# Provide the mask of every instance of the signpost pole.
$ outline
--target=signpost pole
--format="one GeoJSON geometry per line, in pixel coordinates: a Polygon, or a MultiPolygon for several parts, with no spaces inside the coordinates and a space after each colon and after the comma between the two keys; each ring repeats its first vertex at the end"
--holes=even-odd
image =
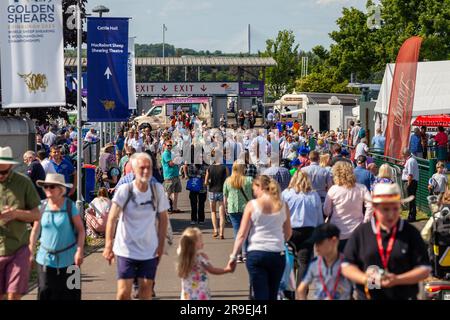
{"type": "Polygon", "coordinates": [[[82,148],[83,144],[82,139],[82,114],[81,91],[82,62],[82,31],[81,14],[81,10],[80,1],[77,1],[76,13],[77,21],[77,81],[78,85],[77,96],[77,192],[77,197],[76,206],[79,212],[82,212],[83,207],[82,194],[82,148]]]}

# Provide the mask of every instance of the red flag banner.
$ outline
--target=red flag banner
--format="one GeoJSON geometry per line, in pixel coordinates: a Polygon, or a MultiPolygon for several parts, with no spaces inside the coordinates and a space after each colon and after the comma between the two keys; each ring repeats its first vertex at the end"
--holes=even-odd
{"type": "Polygon", "coordinates": [[[418,58],[422,41],[421,37],[414,36],[406,40],[401,47],[397,57],[391,91],[386,132],[386,136],[385,155],[392,158],[401,159],[402,157],[401,153],[404,148],[409,147],[411,124],[415,90],[418,58]]]}

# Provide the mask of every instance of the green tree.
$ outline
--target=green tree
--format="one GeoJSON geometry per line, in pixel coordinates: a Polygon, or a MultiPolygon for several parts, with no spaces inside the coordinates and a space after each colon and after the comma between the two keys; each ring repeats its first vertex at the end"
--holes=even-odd
{"type": "Polygon", "coordinates": [[[293,31],[283,30],[278,33],[277,39],[270,39],[266,41],[266,51],[261,55],[264,57],[273,57],[277,63],[277,66],[269,68],[266,75],[267,83],[267,87],[270,95],[276,98],[280,97],[284,94],[293,90],[295,86],[295,79],[300,74],[299,53],[299,44],[295,45],[295,38],[293,31]]]}

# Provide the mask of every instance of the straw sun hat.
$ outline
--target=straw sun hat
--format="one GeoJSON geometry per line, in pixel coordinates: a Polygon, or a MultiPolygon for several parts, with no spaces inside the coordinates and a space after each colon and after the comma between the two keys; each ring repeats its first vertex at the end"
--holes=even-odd
{"type": "Polygon", "coordinates": [[[14,160],[12,152],[12,149],[8,146],[3,148],[1,146],[0,149],[0,164],[9,164],[14,165],[20,163],[14,160]]]}
{"type": "Polygon", "coordinates": [[[48,173],[44,182],[44,180],[37,180],[36,183],[39,187],[43,187],[49,185],[54,185],[63,187],[67,188],[71,188],[74,186],[73,185],[69,183],[65,183],[65,180],[64,175],[60,174],[56,174],[48,173]]]}

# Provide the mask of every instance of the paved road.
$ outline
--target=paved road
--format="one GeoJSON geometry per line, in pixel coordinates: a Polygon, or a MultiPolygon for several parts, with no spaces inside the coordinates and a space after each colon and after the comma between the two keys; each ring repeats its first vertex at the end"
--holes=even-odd
{"type": "MultiPolygon", "coordinates": [[[[164,256],[158,270],[156,280],[156,289],[157,299],[179,299],[181,288],[180,280],[175,273],[176,255],[176,250],[181,233],[190,224],[190,208],[187,190],[180,194],[179,207],[185,213],[170,215],[175,237],[174,245],[168,249],[168,255],[164,256]]],[[[116,296],[116,265],[109,266],[102,256],[102,247],[86,257],[82,269],[82,300],[113,300],[116,296]]],[[[219,299],[223,300],[230,299],[239,300],[248,299],[249,288],[248,275],[244,264],[239,263],[235,273],[219,276],[209,275],[210,286],[213,299],[219,299]]],[[[228,257],[232,250],[233,242],[233,234],[231,225],[227,225],[225,233],[225,239],[221,240],[212,238],[212,225],[207,201],[206,223],[201,228],[203,232],[205,245],[204,249],[214,266],[225,266],[228,261],[228,257]]],[[[25,296],[23,300],[36,300],[37,289],[33,287],[29,294],[25,296]]],[[[414,223],[419,230],[424,227],[425,221],[414,223]]]]}
{"type": "MultiPolygon", "coordinates": [[[[176,255],[176,250],[179,238],[183,230],[190,225],[190,207],[188,197],[188,192],[184,191],[180,196],[180,208],[184,213],[171,215],[171,220],[174,231],[175,239],[174,245],[169,248],[168,255],[164,256],[158,270],[156,280],[156,289],[157,299],[179,299],[181,288],[180,280],[177,276],[175,271],[176,255]]],[[[82,300],[111,300],[116,298],[116,269],[115,265],[109,266],[102,256],[102,249],[98,249],[86,258],[82,267],[82,300]]],[[[219,276],[209,275],[210,286],[213,299],[236,299],[240,300],[244,299],[248,299],[248,276],[244,264],[239,264],[235,272],[236,273],[219,276]]],[[[222,240],[212,238],[212,226],[209,213],[206,213],[207,221],[201,228],[203,232],[205,245],[204,251],[207,253],[214,266],[225,266],[228,261],[228,257],[231,252],[233,244],[233,235],[231,225],[227,225],[225,236],[226,239],[222,240]]],[[[28,295],[24,297],[24,300],[36,300],[37,289],[33,289],[28,295]]]]}

